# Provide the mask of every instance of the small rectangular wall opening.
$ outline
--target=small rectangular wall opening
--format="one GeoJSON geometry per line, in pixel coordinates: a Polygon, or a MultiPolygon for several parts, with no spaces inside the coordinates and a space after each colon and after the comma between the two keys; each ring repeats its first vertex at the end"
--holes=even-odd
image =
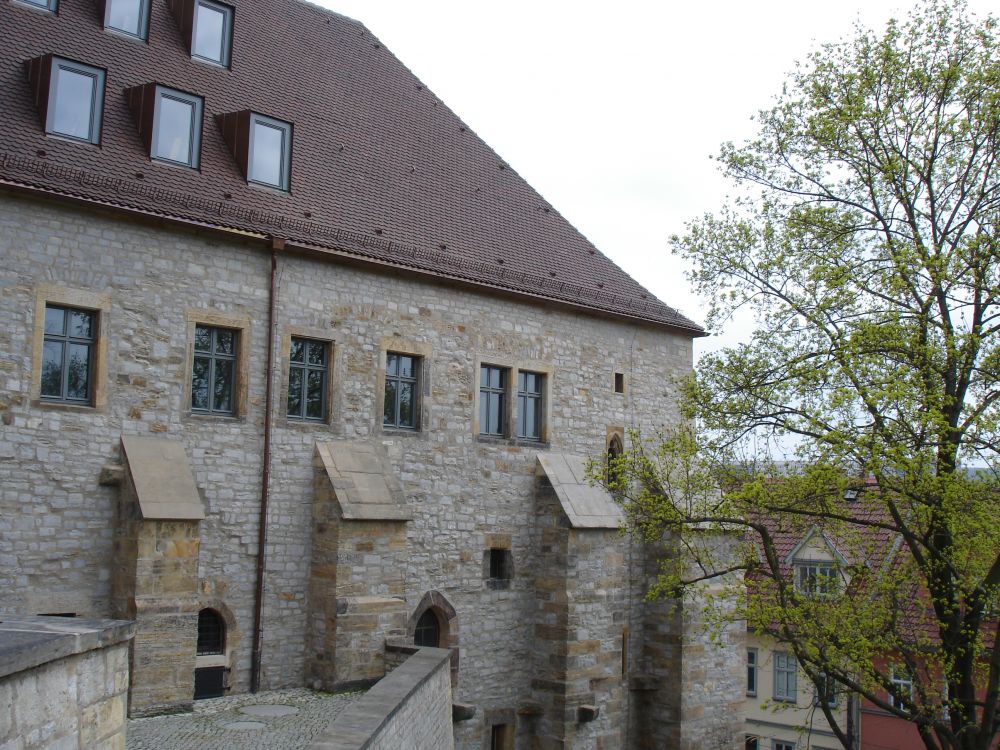
{"type": "Polygon", "coordinates": [[[616,372],[614,374],[614,392],[619,394],[623,394],[625,389],[625,378],[624,373],[616,372]]]}
{"type": "Polygon", "coordinates": [[[514,736],[512,724],[493,724],[490,729],[490,750],[513,750],[514,744],[514,736]]]}
{"type": "Polygon", "coordinates": [[[211,698],[222,697],[225,693],[225,679],[226,667],[218,666],[220,667],[205,667],[195,669],[195,686],[193,699],[197,700],[211,698]]]}
{"type": "Polygon", "coordinates": [[[484,575],[490,588],[499,589],[508,588],[510,581],[513,577],[513,561],[511,549],[493,547],[484,552],[484,575]]]}

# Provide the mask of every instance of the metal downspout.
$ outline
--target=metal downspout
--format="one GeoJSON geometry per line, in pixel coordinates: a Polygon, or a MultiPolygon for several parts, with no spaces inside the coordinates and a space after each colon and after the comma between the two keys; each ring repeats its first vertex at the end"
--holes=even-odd
{"type": "Polygon", "coordinates": [[[271,238],[271,261],[268,306],[267,354],[262,470],[256,575],[253,640],[252,646],[251,693],[257,693],[260,688],[262,645],[262,618],[266,553],[271,453],[271,423],[273,395],[274,351],[276,296],[277,252],[284,249],[284,240],[279,238],[271,238]]]}

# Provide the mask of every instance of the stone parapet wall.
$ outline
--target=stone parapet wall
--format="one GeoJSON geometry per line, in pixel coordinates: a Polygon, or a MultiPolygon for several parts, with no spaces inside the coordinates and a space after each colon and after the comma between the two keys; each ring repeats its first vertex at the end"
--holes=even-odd
{"type": "Polygon", "coordinates": [[[398,750],[405,747],[414,750],[449,750],[454,747],[452,728],[452,698],[450,674],[451,653],[445,649],[421,648],[380,681],[360,699],[343,712],[319,739],[309,746],[308,750],[398,750]]]}
{"type": "Polygon", "coordinates": [[[129,682],[128,646],[134,632],[133,624],[123,621],[91,621],[54,617],[5,617],[0,623],[0,749],[5,750],[32,750],[46,748],[102,750],[124,750],[127,694],[129,682]]]}

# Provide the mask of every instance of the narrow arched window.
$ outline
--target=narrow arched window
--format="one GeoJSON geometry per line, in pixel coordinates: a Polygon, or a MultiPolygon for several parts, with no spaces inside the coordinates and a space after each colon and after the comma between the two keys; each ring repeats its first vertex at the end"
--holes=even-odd
{"type": "Polygon", "coordinates": [[[418,646],[439,647],[440,641],[440,623],[435,613],[431,609],[427,609],[421,616],[416,625],[414,633],[414,644],[418,646]]]}
{"type": "Polygon", "coordinates": [[[622,488],[619,486],[622,479],[622,468],[619,461],[624,452],[621,436],[615,433],[608,442],[607,456],[606,484],[613,490],[621,492],[622,488]]]}
{"type": "Polygon", "coordinates": [[[198,625],[197,655],[204,655],[223,654],[225,647],[225,624],[220,614],[212,609],[206,608],[199,611],[198,625]]]}

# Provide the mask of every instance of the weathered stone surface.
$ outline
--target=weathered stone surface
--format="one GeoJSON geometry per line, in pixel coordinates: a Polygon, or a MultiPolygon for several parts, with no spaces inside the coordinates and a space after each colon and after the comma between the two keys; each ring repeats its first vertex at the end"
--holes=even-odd
{"type": "Polygon", "coordinates": [[[4,617],[0,625],[0,748],[23,750],[94,748],[124,748],[126,703],[128,676],[126,665],[129,641],[135,629],[131,623],[120,621],[102,621],[55,617],[4,617]]]}

